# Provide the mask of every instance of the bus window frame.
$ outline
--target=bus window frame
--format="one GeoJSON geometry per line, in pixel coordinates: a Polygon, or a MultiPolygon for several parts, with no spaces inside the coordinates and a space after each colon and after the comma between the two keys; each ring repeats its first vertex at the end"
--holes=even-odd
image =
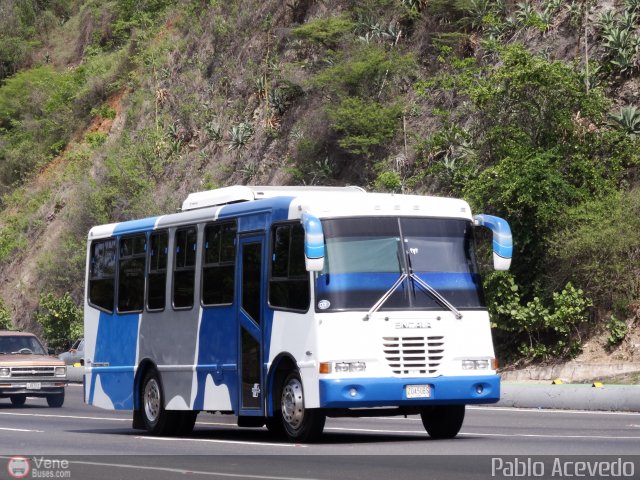
{"type": "MultiPolygon", "coordinates": [[[[275,246],[274,237],[274,233],[277,228],[283,226],[288,226],[293,227],[297,225],[303,226],[302,225],[299,220],[289,220],[287,221],[280,221],[271,223],[269,230],[269,238],[268,236],[269,248],[267,276],[266,282],[267,286],[266,299],[268,307],[273,310],[303,314],[308,313],[313,303],[312,294],[312,272],[306,272],[307,287],[309,300],[306,309],[300,309],[271,305],[271,286],[272,278],[273,257],[275,246]]],[[[289,268],[291,251],[289,248],[288,267],[289,268]]],[[[304,249],[302,252],[304,259],[304,249]]]]}
{"type": "MultiPolygon", "coordinates": [[[[170,248],[170,231],[166,227],[161,229],[148,231],[147,234],[147,259],[145,275],[145,302],[144,307],[146,312],[154,313],[155,312],[161,312],[165,310],[167,301],[166,295],[167,289],[167,282],[169,275],[169,260],[171,253],[170,248]],[[160,308],[149,308],[149,287],[150,285],[149,278],[151,266],[150,260],[151,252],[151,237],[154,235],[161,235],[166,234],[167,256],[164,271],[165,275],[164,286],[165,294],[164,305],[160,308]]],[[[158,273],[156,270],[154,273],[158,273]]]]}
{"type": "Polygon", "coordinates": [[[117,237],[111,236],[92,240],[89,249],[89,271],[87,277],[87,292],[86,296],[88,305],[103,312],[113,315],[116,310],[116,294],[118,286],[117,279],[118,281],[118,264],[119,260],[118,243],[117,237]],[[105,243],[109,241],[114,241],[116,245],[115,251],[113,283],[112,309],[107,309],[92,302],[91,293],[91,283],[92,279],[91,274],[91,269],[93,258],[93,251],[95,243],[105,243]]]}
{"type": "Polygon", "coordinates": [[[116,237],[112,237],[117,240],[117,252],[116,259],[117,263],[116,268],[116,282],[114,294],[115,311],[117,315],[124,314],[143,313],[146,305],[147,275],[149,237],[148,232],[138,232],[116,237]],[[120,264],[122,260],[121,249],[121,243],[122,241],[137,237],[144,237],[145,241],[145,250],[143,255],[124,257],[127,258],[144,258],[143,271],[143,289],[142,308],[134,310],[121,310],[119,306],[120,294],[120,282],[121,278],[120,271],[120,264]]]}
{"type": "MultiPolygon", "coordinates": [[[[235,304],[236,300],[236,288],[238,252],[238,240],[239,236],[238,223],[237,218],[227,219],[208,222],[203,225],[202,232],[202,243],[198,249],[198,253],[201,259],[200,272],[200,305],[202,308],[223,307],[227,307],[235,304]],[[207,227],[214,226],[218,226],[223,227],[228,224],[233,225],[235,229],[234,242],[234,251],[233,266],[234,270],[233,279],[233,288],[232,301],[225,303],[213,303],[209,304],[204,302],[204,282],[205,276],[204,272],[206,267],[214,266],[217,264],[207,264],[205,248],[207,227]]],[[[218,262],[217,266],[220,266],[220,262],[218,262]]]]}
{"type": "MultiPolygon", "coordinates": [[[[171,295],[171,306],[174,311],[185,311],[192,310],[196,304],[196,279],[198,260],[198,254],[199,250],[198,246],[199,240],[199,229],[198,224],[185,224],[178,226],[173,231],[173,248],[171,253],[173,262],[172,261],[171,278],[171,287],[170,291],[171,295]],[[177,236],[179,231],[187,231],[191,229],[195,230],[196,241],[196,245],[194,257],[193,271],[194,279],[193,277],[192,296],[193,296],[191,305],[181,307],[175,305],[175,284],[176,286],[175,275],[177,271],[186,271],[186,267],[177,267],[177,236]],[[177,270],[177,268],[181,268],[183,270],[177,270]]],[[[172,245],[170,241],[168,245],[172,245]]]]}

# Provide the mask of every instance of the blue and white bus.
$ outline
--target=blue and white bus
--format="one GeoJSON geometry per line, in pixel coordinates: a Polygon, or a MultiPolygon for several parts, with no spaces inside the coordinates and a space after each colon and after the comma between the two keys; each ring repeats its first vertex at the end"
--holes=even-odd
{"type": "Polygon", "coordinates": [[[295,442],[313,441],[322,433],[326,416],[420,415],[426,431],[434,438],[456,437],[464,420],[465,405],[497,402],[500,392],[489,320],[475,258],[474,227],[483,226],[493,230],[494,268],[508,270],[513,249],[508,222],[489,215],[473,215],[464,200],[421,196],[368,193],[358,187],[258,187],[234,186],[188,195],[180,213],[93,227],[88,235],[85,307],[85,402],[102,408],[133,410],[133,426],[157,435],[189,434],[200,411],[237,415],[239,426],[264,427],[295,442]]]}

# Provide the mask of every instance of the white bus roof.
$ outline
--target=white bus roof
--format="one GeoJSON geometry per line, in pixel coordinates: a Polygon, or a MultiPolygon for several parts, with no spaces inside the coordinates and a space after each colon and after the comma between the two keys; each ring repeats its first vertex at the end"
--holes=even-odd
{"type": "Polygon", "coordinates": [[[355,186],[337,187],[307,186],[244,186],[238,185],[189,194],[182,206],[182,211],[186,211],[196,209],[254,200],[284,196],[296,197],[308,193],[322,193],[326,194],[337,193],[366,193],[363,189],[355,186]]]}

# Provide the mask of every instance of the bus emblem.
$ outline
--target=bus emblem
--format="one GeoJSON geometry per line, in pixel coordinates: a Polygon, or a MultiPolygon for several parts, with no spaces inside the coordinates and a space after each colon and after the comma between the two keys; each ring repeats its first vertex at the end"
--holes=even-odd
{"type": "Polygon", "coordinates": [[[428,329],[432,328],[430,323],[428,322],[423,322],[419,321],[415,322],[413,321],[409,321],[407,322],[396,322],[395,324],[395,328],[398,329],[428,329]]]}
{"type": "Polygon", "coordinates": [[[328,309],[330,306],[330,301],[326,300],[320,300],[318,303],[318,309],[323,310],[328,309]]]}

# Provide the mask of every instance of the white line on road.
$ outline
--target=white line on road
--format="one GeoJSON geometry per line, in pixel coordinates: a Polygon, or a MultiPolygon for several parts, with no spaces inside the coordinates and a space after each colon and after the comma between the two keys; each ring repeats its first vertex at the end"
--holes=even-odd
{"type": "MultiPolygon", "coordinates": [[[[640,436],[609,436],[587,435],[568,435],[546,434],[511,434],[489,433],[462,432],[457,435],[470,436],[501,437],[523,437],[546,438],[559,438],[578,439],[582,438],[587,439],[640,439],[640,436]]],[[[427,436],[426,432],[408,430],[363,429],[349,428],[329,427],[324,430],[355,432],[391,434],[411,434],[423,436],[427,436]]]]}
{"type": "MultiPolygon", "coordinates": [[[[81,461],[71,460],[69,464],[93,466],[113,468],[118,468],[149,471],[155,471],[172,473],[176,473],[184,475],[192,475],[215,476],[237,478],[257,479],[262,480],[318,480],[308,477],[285,477],[279,476],[257,475],[245,473],[234,473],[192,470],[174,468],[162,467],[144,466],[128,464],[118,464],[97,462],[81,461]]],[[[0,456],[0,458],[13,458],[9,457],[0,456]]]]}
{"type": "Polygon", "coordinates": [[[62,415],[51,414],[31,413],[2,412],[0,412],[0,415],[15,416],[47,417],[56,418],[79,419],[103,420],[110,421],[120,421],[131,422],[131,418],[100,417],[86,416],[62,415]]]}
{"type": "Polygon", "coordinates": [[[0,427],[0,430],[3,431],[22,432],[40,433],[44,433],[44,431],[38,430],[21,429],[15,428],[10,428],[0,427]]]}
{"type": "Polygon", "coordinates": [[[557,439],[561,438],[572,439],[612,439],[617,440],[640,439],[640,436],[614,436],[592,435],[568,435],[546,434],[510,434],[488,433],[480,433],[464,432],[457,435],[470,436],[499,437],[521,437],[544,438],[552,438],[557,439]]]}
{"type": "Polygon", "coordinates": [[[468,409],[477,410],[481,411],[486,410],[505,412],[513,412],[546,413],[580,414],[585,415],[614,415],[618,416],[622,415],[627,416],[640,416],[640,412],[607,411],[575,410],[552,409],[536,408],[507,407],[473,406],[467,406],[468,409]]]}
{"type": "Polygon", "coordinates": [[[159,437],[137,436],[133,438],[144,440],[167,441],[196,442],[213,443],[234,444],[251,445],[275,447],[291,447],[306,448],[306,445],[296,444],[273,443],[261,442],[241,441],[229,440],[207,439],[182,438],[170,437],[159,437]]]}

